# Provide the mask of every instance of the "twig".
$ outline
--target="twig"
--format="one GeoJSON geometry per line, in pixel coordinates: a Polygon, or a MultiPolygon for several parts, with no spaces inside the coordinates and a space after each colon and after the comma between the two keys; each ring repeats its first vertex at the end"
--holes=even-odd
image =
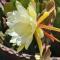
{"type": "MultiPolygon", "coordinates": [[[[4,51],[9,53],[10,54],[16,55],[18,57],[23,58],[30,59],[31,56],[32,58],[32,55],[22,53],[22,54],[17,53],[16,51],[11,48],[7,47],[0,43],[0,49],[2,49],[4,51]]],[[[34,57],[34,56],[33,55],[33,57],[34,57]]]]}
{"type": "Polygon", "coordinates": [[[7,47],[0,43],[0,47],[2,50],[7,52],[11,54],[17,54],[17,52],[16,51],[12,49],[7,47]]]}

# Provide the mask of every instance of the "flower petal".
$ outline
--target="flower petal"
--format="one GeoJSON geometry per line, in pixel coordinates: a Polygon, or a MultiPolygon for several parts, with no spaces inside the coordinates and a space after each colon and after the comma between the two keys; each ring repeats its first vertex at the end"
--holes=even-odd
{"type": "Polygon", "coordinates": [[[60,29],[52,26],[48,26],[43,24],[40,24],[40,28],[43,28],[48,30],[57,31],[55,32],[60,32],[60,29]]]}
{"type": "Polygon", "coordinates": [[[36,31],[35,34],[34,34],[38,45],[40,53],[40,56],[42,56],[43,50],[42,42],[40,37],[36,31]]]}
{"type": "Polygon", "coordinates": [[[51,39],[52,43],[53,42],[55,41],[60,42],[58,39],[53,36],[53,34],[49,34],[48,32],[44,32],[47,37],[51,39]]]}

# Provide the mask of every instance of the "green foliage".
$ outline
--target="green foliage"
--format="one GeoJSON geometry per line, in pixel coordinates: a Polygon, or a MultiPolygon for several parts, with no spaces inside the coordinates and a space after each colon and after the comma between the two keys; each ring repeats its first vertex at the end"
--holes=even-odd
{"type": "Polygon", "coordinates": [[[41,11],[42,10],[41,7],[42,0],[35,0],[36,4],[36,11],[38,15],[41,11]]]}
{"type": "MultiPolygon", "coordinates": [[[[60,0],[55,0],[56,6],[56,11],[57,9],[56,14],[57,12],[56,18],[54,22],[54,26],[58,28],[60,28],[60,0]]],[[[56,37],[60,39],[60,33],[56,32],[53,32],[56,37]]]]}
{"type": "Polygon", "coordinates": [[[60,0],[55,0],[57,6],[60,6],[60,0]]]}
{"type": "Polygon", "coordinates": [[[21,2],[22,5],[26,8],[27,8],[30,1],[31,0],[19,0],[17,1],[21,2]]]}
{"type": "MultiPolygon", "coordinates": [[[[16,0],[10,0],[10,2],[7,2],[4,6],[5,12],[9,12],[15,10],[16,10],[16,5],[15,7],[16,0]]],[[[30,1],[31,0],[17,0],[26,8],[27,8],[30,1]]]]}
{"type": "Polygon", "coordinates": [[[15,10],[16,10],[16,8],[14,4],[12,3],[14,2],[9,2],[4,5],[5,12],[9,12],[15,10]]]}
{"type": "Polygon", "coordinates": [[[54,26],[58,27],[59,29],[60,27],[60,1],[59,0],[55,0],[56,6],[56,11],[57,9],[56,13],[57,12],[56,18],[54,22],[54,26]]]}
{"type": "Polygon", "coordinates": [[[13,4],[15,7],[16,0],[10,0],[13,4]]]}

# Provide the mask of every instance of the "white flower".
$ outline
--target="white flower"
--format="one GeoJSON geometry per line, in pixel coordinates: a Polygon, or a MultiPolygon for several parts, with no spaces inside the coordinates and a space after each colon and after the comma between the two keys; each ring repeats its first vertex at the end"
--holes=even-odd
{"type": "Polygon", "coordinates": [[[28,5],[30,6],[27,6],[33,9],[32,11],[34,11],[35,16],[32,15],[32,17],[29,13],[30,10],[26,10],[21,4],[21,2],[20,4],[17,0],[16,3],[17,11],[15,11],[7,13],[8,15],[7,21],[8,19],[7,24],[10,28],[8,33],[8,31],[5,33],[7,33],[12,36],[12,40],[11,38],[10,43],[14,43],[18,45],[18,46],[22,45],[26,45],[24,46],[27,50],[32,41],[34,32],[35,32],[36,26],[36,15],[35,10],[31,7],[33,6],[28,5]]]}

